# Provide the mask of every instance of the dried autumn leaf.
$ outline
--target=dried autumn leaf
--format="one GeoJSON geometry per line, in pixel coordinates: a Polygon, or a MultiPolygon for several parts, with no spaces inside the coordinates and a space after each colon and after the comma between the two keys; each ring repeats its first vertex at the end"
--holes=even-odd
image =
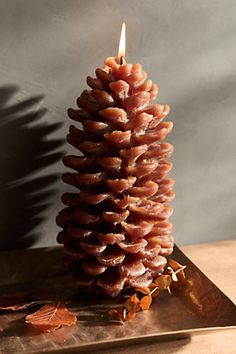
{"type": "Polygon", "coordinates": [[[172,280],[170,275],[166,274],[168,275],[162,275],[156,278],[153,283],[160,289],[162,290],[166,290],[168,289],[170,285],[172,280]]]}
{"type": "Polygon", "coordinates": [[[58,302],[57,304],[49,304],[44,306],[37,311],[26,317],[25,321],[30,324],[34,327],[42,331],[51,332],[60,327],[64,325],[70,326],[76,323],[77,319],[75,315],[70,312],[62,302],[58,302]]]}
{"type": "Polygon", "coordinates": [[[131,299],[129,299],[131,303],[138,304],[140,303],[140,301],[138,297],[137,298],[137,294],[133,294],[130,298],[131,299]]]}
{"type": "Polygon", "coordinates": [[[133,294],[132,296],[125,301],[124,306],[129,312],[135,312],[139,311],[140,307],[140,301],[137,296],[137,294],[133,294]]]}
{"type": "Polygon", "coordinates": [[[112,308],[108,310],[108,312],[109,316],[114,317],[118,316],[117,315],[117,309],[112,308]]]}
{"type": "Polygon", "coordinates": [[[183,267],[183,265],[182,265],[175,260],[170,258],[168,260],[168,265],[175,271],[183,267]]]}
{"type": "Polygon", "coordinates": [[[124,322],[126,315],[126,311],[124,314],[124,308],[122,307],[116,307],[118,308],[113,308],[108,311],[109,316],[111,316],[113,320],[114,321],[118,323],[119,324],[123,324],[123,320],[124,322]]]}
{"type": "Polygon", "coordinates": [[[144,310],[144,311],[149,309],[152,302],[152,296],[150,295],[147,295],[143,296],[140,302],[141,309],[144,310]]]}
{"type": "Polygon", "coordinates": [[[123,308],[121,307],[117,307],[119,308],[109,310],[109,314],[113,317],[117,317],[117,319],[122,320],[123,320],[123,308]]]}

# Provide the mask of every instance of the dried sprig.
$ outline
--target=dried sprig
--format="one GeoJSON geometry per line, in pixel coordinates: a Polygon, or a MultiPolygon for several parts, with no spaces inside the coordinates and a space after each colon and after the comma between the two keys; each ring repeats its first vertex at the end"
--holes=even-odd
{"type": "Polygon", "coordinates": [[[184,270],[186,267],[186,265],[182,265],[180,264],[176,261],[172,259],[169,259],[168,262],[167,272],[171,275],[172,279],[177,285],[179,287],[183,286],[185,283],[185,274],[184,270]]]}
{"type": "Polygon", "coordinates": [[[154,279],[150,286],[145,288],[136,288],[134,293],[127,299],[123,305],[116,308],[112,308],[108,312],[114,322],[122,324],[126,321],[133,320],[135,317],[137,312],[149,310],[152,303],[154,297],[160,296],[161,291],[166,290],[171,293],[170,288],[174,283],[175,287],[180,287],[184,285],[185,281],[185,274],[184,270],[187,266],[179,264],[176,260],[170,259],[168,261],[166,272],[154,279]],[[145,295],[140,297],[140,294],[145,295]]]}

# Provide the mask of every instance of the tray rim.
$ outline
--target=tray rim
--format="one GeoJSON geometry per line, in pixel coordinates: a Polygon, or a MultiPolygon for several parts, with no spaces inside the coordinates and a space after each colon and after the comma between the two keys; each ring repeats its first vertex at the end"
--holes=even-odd
{"type": "MultiPolygon", "coordinates": [[[[79,345],[77,344],[68,346],[68,347],[49,350],[50,351],[43,351],[42,353],[48,354],[59,353],[72,353],[76,350],[78,352],[88,349],[105,349],[110,344],[114,344],[114,347],[119,344],[135,344],[141,343],[145,344],[150,340],[159,339],[159,341],[164,341],[180,339],[187,339],[192,335],[196,335],[204,333],[212,333],[215,331],[236,330],[236,325],[234,326],[208,327],[194,328],[184,330],[170,331],[160,333],[143,335],[141,336],[135,336],[123,338],[118,338],[100,341],[98,342],[82,343],[79,345]]],[[[42,352],[37,351],[29,351],[28,354],[37,354],[42,352]]]]}

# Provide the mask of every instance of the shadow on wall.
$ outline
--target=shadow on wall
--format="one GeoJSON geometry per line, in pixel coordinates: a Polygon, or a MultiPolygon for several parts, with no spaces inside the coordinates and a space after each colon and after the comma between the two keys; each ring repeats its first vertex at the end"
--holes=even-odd
{"type": "Polygon", "coordinates": [[[35,229],[44,219],[43,215],[51,204],[50,200],[56,191],[53,187],[53,183],[60,177],[55,174],[48,174],[41,177],[32,176],[33,174],[42,170],[61,159],[62,155],[62,151],[58,151],[59,148],[65,141],[58,139],[49,140],[50,135],[56,131],[61,127],[61,123],[46,124],[40,121],[48,110],[39,107],[44,96],[35,96],[13,104],[8,103],[20,89],[15,86],[4,86],[0,88],[0,203],[0,250],[7,250],[31,247],[40,237],[40,232],[36,233],[35,229]]]}

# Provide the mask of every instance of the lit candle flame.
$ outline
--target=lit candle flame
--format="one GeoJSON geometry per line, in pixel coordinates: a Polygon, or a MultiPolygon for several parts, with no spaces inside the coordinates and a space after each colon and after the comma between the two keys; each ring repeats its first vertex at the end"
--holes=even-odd
{"type": "Polygon", "coordinates": [[[118,54],[119,59],[120,58],[125,57],[126,49],[126,26],[124,22],[123,21],[122,28],[120,38],[118,54]]]}

